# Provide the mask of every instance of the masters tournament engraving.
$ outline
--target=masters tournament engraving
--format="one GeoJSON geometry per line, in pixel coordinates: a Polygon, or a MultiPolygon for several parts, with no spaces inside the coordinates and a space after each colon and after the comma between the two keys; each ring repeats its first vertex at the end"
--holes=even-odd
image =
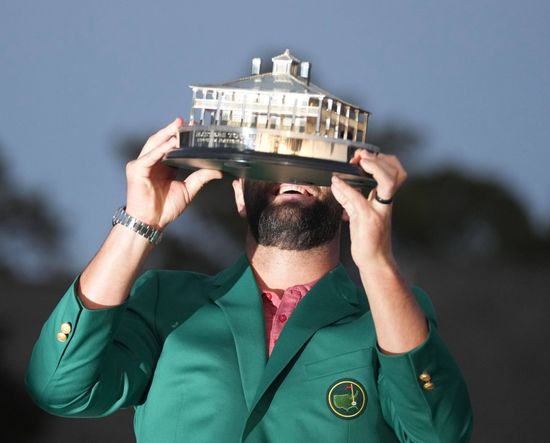
{"type": "Polygon", "coordinates": [[[288,49],[283,53],[272,58],[272,71],[262,72],[262,60],[256,57],[252,61],[252,72],[250,76],[218,84],[191,85],[192,100],[188,124],[180,129],[180,148],[168,154],[163,161],[173,166],[192,169],[201,168],[217,169],[237,176],[283,182],[310,183],[329,186],[332,174],[337,174],[352,185],[370,189],[375,185],[374,180],[359,167],[348,163],[356,149],[367,149],[372,152],[379,152],[379,148],[366,142],[369,112],[343,100],[317,86],[310,81],[311,63],[297,59],[288,49]]]}
{"type": "Polygon", "coordinates": [[[183,139],[184,142],[193,143],[194,146],[201,147],[245,147],[245,138],[243,134],[234,131],[224,130],[195,130],[195,131],[182,133],[183,139]]]}
{"type": "Polygon", "coordinates": [[[338,381],[332,384],[328,391],[327,398],[327,402],[331,411],[337,416],[344,419],[349,419],[357,417],[364,411],[367,401],[366,393],[364,387],[356,380],[347,379],[338,381]]]}

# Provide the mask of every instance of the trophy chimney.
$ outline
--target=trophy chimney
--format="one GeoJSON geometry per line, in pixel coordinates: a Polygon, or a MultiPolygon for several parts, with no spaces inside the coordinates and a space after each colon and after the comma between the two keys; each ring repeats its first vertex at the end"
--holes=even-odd
{"type": "Polygon", "coordinates": [[[304,61],[300,63],[300,77],[307,81],[309,84],[310,68],[310,62],[304,61]]]}
{"type": "Polygon", "coordinates": [[[261,70],[261,58],[253,58],[252,61],[252,75],[259,75],[261,70]]]}

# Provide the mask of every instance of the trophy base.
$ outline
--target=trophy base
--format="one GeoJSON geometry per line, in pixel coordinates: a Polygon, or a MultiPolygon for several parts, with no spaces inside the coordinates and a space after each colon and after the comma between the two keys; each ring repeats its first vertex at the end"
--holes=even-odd
{"type": "Polygon", "coordinates": [[[322,186],[330,186],[332,175],[336,175],[354,188],[360,188],[363,192],[367,193],[376,186],[376,182],[371,175],[367,173],[358,166],[352,164],[330,160],[260,152],[250,150],[203,148],[184,147],[170,152],[164,158],[163,163],[172,167],[194,170],[201,168],[219,170],[237,177],[281,183],[311,184],[322,186]]]}

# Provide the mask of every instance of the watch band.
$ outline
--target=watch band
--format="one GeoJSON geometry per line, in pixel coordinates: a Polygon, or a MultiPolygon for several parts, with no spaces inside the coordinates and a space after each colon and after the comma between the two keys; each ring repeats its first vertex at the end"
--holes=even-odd
{"type": "Polygon", "coordinates": [[[145,238],[154,245],[156,245],[162,240],[162,232],[130,215],[125,211],[125,207],[118,208],[113,216],[112,225],[120,224],[132,230],[145,238]]]}

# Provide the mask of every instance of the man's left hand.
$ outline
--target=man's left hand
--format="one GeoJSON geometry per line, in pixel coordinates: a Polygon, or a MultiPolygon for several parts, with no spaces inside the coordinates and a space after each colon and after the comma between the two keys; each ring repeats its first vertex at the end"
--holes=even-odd
{"type": "Polygon", "coordinates": [[[391,223],[392,203],[382,203],[376,200],[376,196],[383,200],[391,200],[407,176],[406,172],[397,157],[391,155],[377,154],[364,150],[357,150],[350,163],[359,165],[366,172],[372,175],[377,184],[367,197],[336,176],[333,176],[331,188],[334,196],[345,210],[350,223],[351,253],[354,261],[360,270],[372,265],[393,263],[393,256],[391,248],[391,223]]]}

